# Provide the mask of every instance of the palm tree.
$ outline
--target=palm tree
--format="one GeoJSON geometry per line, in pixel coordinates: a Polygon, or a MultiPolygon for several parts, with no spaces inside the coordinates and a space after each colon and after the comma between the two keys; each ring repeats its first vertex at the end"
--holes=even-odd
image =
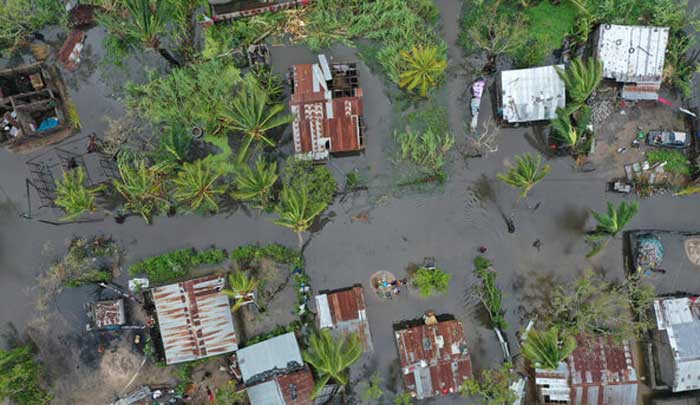
{"type": "Polygon", "coordinates": [[[522,354],[537,367],[550,370],[557,369],[560,362],[566,359],[576,348],[576,341],[574,337],[561,334],[558,328],[555,326],[543,331],[533,330],[527,333],[527,337],[522,347],[522,354]]]}
{"type": "Polygon", "coordinates": [[[272,162],[268,163],[259,157],[253,168],[248,165],[241,165],[235,178],[236,190],[232,194],[233,197],[242,201],[250,201],[255,203],[258,208],[265,208],[269,205],[272,189],[279,176],[277,172],[277,162],[272,162]]]}
{"type": "Polygon", "coordinates": [[[637,213],[639,208],[639,203],[635,201],[631,203],[622,202],[616,208],[613,203],[607,202],[607,213],[600,213],[593,211],[592,214],[597,222],[596,228],[586,236],[586,241],[593,246],[592,250],[586,256],[591,257],[597,254],[606,246],[609,239],[615,237],[634,217],[637,213]]]}
{"type": "Polygon", "coordinates": [[[424,47],[420,46],[412,48],[411,52],[402,51],[400,54],[403,60],[404,66],[404,70],[399,76],[399,86],[411,91],[419,87],[419,93],[421,97],[426,97],[429,89],[436,86],[440,78],[447,66],[447,61],[441,56],[437,47],[432,46],[424,47]]]}
{"type": "Polygon", "coordinates": [[[115,34],[126,44],[138,44],[158,52],[172,67],[180,67],[180,64],[168,50],[162,47],[161,37],[168,33],[168,24],[173,20],[174,12],[173,3],[168,0],[122,0],[123,10],[108,14],[98,14],[98,21],[109,31],[115,34]]]}
{"type": "Polygon", "coordinates": [[[63,179],[58,182],[56,190],[56,196],[54,203],[66,212],[66,216],[61,219],[66,220],[72,220],[77,218],[84,213],[96,210],[95,203],[96,194],[100,191],[100,187],[90,189],[85,186],[86,173],[82,167],[78,167],[63,173],[63,179]]]}
{"type": "Polygon", "coordinates": [[[113,181],[113,185],[126,201],[125,207],[129,210],[140,214],[148,224],[151,222],[151,218],[154,212],[161,212],[166,210],[169,206],[169,202],[165,197],[165,188],[163,180],[166,168],[162,166],[155,166],[147,167],[144,161],[140,160],[134,164],[128,162],[122,161],[118,163],[118,167],[120,178],[113,181]]]}
{"type": "Polygon", "coordinates": [[[285,186],[280,195],[280,203],[277,210],[279,217],[274,223],[291,229],[297,234],[300,251],[303,246],[303,241],[302,232],[306,231],[311,225],[316,216],[325,210],[327,204],[317,201],[315,202],[311,200],[307,187],[293,188],[289,186],[285,186]]]}
{"type": "Polygon", "coordinates": [[[224,112],[224,124],[233,130],[242,132],[248,137],[238,156],[238,163],[243,162],[247,156],[248,149],[253,140],[264,143],[270,146],[276,145],[272,140],[265,136],[265,132],[293,121],[293,116],[286,114],[282,115],[286,105],[280,103],[270,104],[269,94],[264,91],[255,83],[248,81],[243,84],[239,94],[234,98],[229,107],[228,111],[224,112]]]}
{"type": "Polygon", "coordinates": [[[225,186],[215,184],[221,176],[221,172],[212,164],[211,160],[204,158],[191,163],[185,163],[178,175],[173,181],[175,188],[174,198],[180,202],[188,202],[192,211],[202,210],[205,211],[218,211],[217,197],[225,192],[225,186]]]}
{"type": "MultiPolygon", "coordinates": [[[[254,277],[248,277],[243,271],[236,271],[229,274],[228,278],[230,289],[224,289],[223,292],[228,296],[234,299],[235,303],[231,310],[235,312],[247,301],[248,295],[255,292],[259,285],[259,281],[254,277]]],[[[257,305],[256,301],[253,297],[253,302],[257,305]]]]}
{"type": "Polygon", "coordinates": [[[509,185],[520,190],[518,199],[526,197],[528,193],[534,185],[541,181],[549,172],[551,168],[548,164],[542,165],[542,159],[540,155],[523,154],[515,157],[516,161],[516,166],[507,165],[508,171],[506,174],[501,173],[497,174],[497,178],[509,185]]]}
{"type": "Polygon", "coordinates": [[[359,337],[354,333],[346,335],[341,339],[335,340],[327,329],[324,329],[310,337],[308,350],[303,353],[303,359],[312,366],[318,375],[319,379],[314,391],[314,397],[320,392],[322,388],[332,380],[342,388],[348,383],[349,377],[348,369],[353,364],[362,356],[363,350],[359,337]]]}
{"type": "Polygon", "coordinates": [[[603,71],[603,66],[601,62],[594,58],[588,58],[585,62],[580,58],[575,58],[567,70],[554,66],[559,76],[565,84],[569,98],[573,103],[576,108],[584,104],[593,91],[597,88],[602,79],[603,71]]]}

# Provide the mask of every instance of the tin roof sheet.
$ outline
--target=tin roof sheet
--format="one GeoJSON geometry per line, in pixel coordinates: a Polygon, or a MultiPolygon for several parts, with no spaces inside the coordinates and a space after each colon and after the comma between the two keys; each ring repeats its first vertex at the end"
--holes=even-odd
{"type": "MultiPolygon", "coordinates": [[[[565,84],[558,75],[553,65],[526,69],[501,71],[501,106],[504,119],[510,123],[549,120],[556,117],[556,109],[566,107],[566,95],[565,84]]],[[[565,65],[557,65],[563,69],[565,65]]]]}
{"type": "Polygon", "coordinates": [[[241,349],[237,353],[239,367],[244,381],[246,385],[271,378],[276,374],[283,374],[293,369],[301,367],[303,363],[301,352],[293,332],[290,332],[241,349]]]}
{"type": "Polygon", "coordinates": [[[358,286],[330,291],[320,294],[315,297],[316,307],[318,314],[318,323],[320,328],[331,328],[336,335],[340,334],[357,333],[361,340],[366,351],[371,351],[373,348],[369,324],[367,317],[364,296],[362,286],[358,286]]]}
{"type": "Polygon", "coordinates": [[[597,31],[596,57],[603,63],[603,77],[613,79],[619,82],[652,83],[660,83],[662,79],[666,47],[668,42],[669,31],[668,27],[638,26],[628,26],[608,24],[601,24],[597,31]]]}
{"type": "Polygon", "coordinates": [[[284,399],[275,380],[271,380],[247,388],[246,392],[249,400],[252,405],[285,405],[284,399]]]}
{"type": "Polygon", "coordinates": [[[279,389],[282,393],[285,405],[310,405],[313,403],[312,399],[312,395],[314,387],[314,382],[313,377],[309,369],[307,368],[302,370],[278,376],[275,378],[279,389]]]}
{"type": "Polygon", "coordinates": [[[668,345],[657,345],[657,350],[671,351],[667,355],[674,360],[674,379],[671,383],[673,392],[679,392],[700,389],[700,338],[700,301],[695,297],[689,298],[666,298],[653,300],[657,327],[660,333],[667,333],[668,345]]]}
{"type": "Polygon", "coordinates": [[[636,385],[638,381],[637,373],[634,366],[632,353],[628,341],[618,345],[609,337],[595,337],[587,338],[581,336],[577,337],[577,349],[569,356],[568,363],[572,381],[572,385],[599,385],[632,383],[636,385]]]}
{"type": "Polygon", "coordinates": [[[394,331],[406,388],[416,393],[419,399],[427,398],[456,392],[460,384],[466,379],[472,377],[472,370],[470,356],[466,346],[462,324],[455,320],[446,320],[431,326],[423,324],[394,331]]]}
{"type": "Polygon", "coordinates": [[[222,354],[237,350],[237,339],[228,298],[222,291],[224,287],[224,278],[216,275],[212,275],[187,281],[154,288],[152,292],[167,364],[174,364],[222,354]]]}

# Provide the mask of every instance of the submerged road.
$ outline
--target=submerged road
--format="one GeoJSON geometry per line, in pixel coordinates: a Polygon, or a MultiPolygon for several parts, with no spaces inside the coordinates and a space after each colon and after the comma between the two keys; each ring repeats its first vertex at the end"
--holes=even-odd
{"type": "MultiPolygon", "coordinates": [[[[527,140],[528,128],[502,129],[499,140],[499,150],[485,158],[464,160],[457,155],[449,168],[450,177],[443,189],[427,194],[397,193],[388,186],[398,175],[390,160],[391,132],[398,117],[386,95],[383,80],[360,63],[367,125],[367,151],[361,156],[333,160],[335,171],[348,171],[357,166],[368,172],[370,191],[334,203],[323,226],[314,233],[305,253],[308,272],[315,290],[368,283],[370,275],[378,270],[388,270],[402,276],[407,265],[421,261],[424,256],[436,256],[439,266],[453,275],[448,296],[425,299],[409,294],[384,303],[367,292],[368,313],[376,351],[365,360],[366,370],[381,369],[389,386],[394,386],[397,356],[391,325],[396,320],[420,317],[426,309],[453,314],[463,321],[476,370],[498,364],[503,356],[491,330],[486,327],[479,305],[468,296],[474,283],[471,262],[479,245],[485,245],[498,273],[498,284],[504,289],[511,346],[517,352],[513,333],[524,324],[523,314],[532,309],[533,299],[554,284],[570,281],[591,267],[613,279],[622,277],[621,241],[613,241],[604,252],[591,261],[585,259],[584,229],[591,226],[588,210],[603,210],[607,201],[620,199],[604,191],[606,179],[573,170],[573,162],[566,158],[551,160],[552,173],[522,202],[514,208],[515,193],[494,178],[505,162],[516,154],[536,151],[527,140]],[[514,214],[516,233],[508,233],[501,213],[514,214]],[[353,222],[352,215],[368,212],[369,222],[353,222]],[[536,238],[543,242],[539,251],[531,246],[536,238]]],[[[110,219],[100,223],[53,226],[20,217],[26,206],[24,180],[28,175],[24,162],[28,158],[0,150],[0,319],[23,328],[32,316],[35,277],[64,252],[67,241],[76,235],[110,234],[126,247],[127,263],[176,248],[216,246],[230,249],[241,244],[278,242],[290,246],[297,246],[293,232],[270,223],[270,216],[239,212],[208,217],[190,215],[156,219],[150,227],[134,216],[120,226],[110,219]]],[[[449,46],[450,70],[444,95],[451,129],[464,144],[463,124],[469,119],[466,98],[469,77],[457,42],[461,1],[437,0],[442,16],[442,29],[449,46]]],[[[700,231],[698,197],[677,198],[663,194],[641,201],[640,211],[629,228],[656,228],[687,231],[700,231]]],[[[84,134],[105,131],[104,116],[121,115],[122,108],[96,70],[75,79],[79,86],[70,90],[82,119],[84,134]]],[[[314,56],[304,47],[275,47],[271,54],[276,71],[284,72],[291,63],[314,61],[314,56]]],[[[79,313],[85,294],[70,291],[59,298],[61,314],[72,324],[80,325],[79,313]]],[[[99,30],[92,30],[87,38],[94,62],[101,57],[99,30]]],[[[354,48],[336,47],[327,53],[338,60],[356,58],[354,48]]],[[[464,403],[464,399],[448,398],[433,402],[441,404],[464,403]]],[[[490,112],[484,107],[480,121],[488,120],[490,112]]],[[[358,366],[354,377],[361,377],[364,371],[358,366]]],[[[77,333],[69,330],[55,333],[77,333]]]]}

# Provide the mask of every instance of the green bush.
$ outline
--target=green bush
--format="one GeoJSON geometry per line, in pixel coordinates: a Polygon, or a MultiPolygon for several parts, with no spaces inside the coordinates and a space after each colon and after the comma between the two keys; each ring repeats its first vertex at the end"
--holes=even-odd
{"type": "Polygon", "coordinates": [[[146,274],[152,285],[162,284],[166,282],[186,276],[197,266],[205,264],[212,265],[223,263],[228,257],[225,250],[212,248],[198,252],[194,249],[181,249],[161,255],[148,258],[142,261],[135,263],[128,268],[131,275],[140,274],[146,274]]]}
{"type": "Polygon", "coordinates": [[[441,270],[442,269],[436,268],[431,270],[424,268],[419,268],[414,281],[421,295],[425,297],[429,297],[436,294],[441,294],[446,295],[449,288],[449,283],[452,277],[452,275],[441,270]]]}
{"type": "Polygon", "coordinates": [[[333,202],[336,190],[336,182],[334,177],[328,168],[325,166],[314,165],[311,161],[300,160],[290,157],[287,161],[282,176],[282,182],[284,186],[288,186],[297,190],[305,188],[309,191],[309,206],[321,203],[327,206],[333,202]]]}
{"type": "Polygon", "coordinates": [[[64,282],[64,286],[73,288],[74,287],[79,287],[83,285],[88,284],[102,282],[109,282],[112,278],[112,274],[110,271],[98,270],[91,270],[86,272],[75,278],[68,279],[64,282]]]}
{"type": "Polygon", "coordinates": [[[238,263],[242,267],[249,267],[255,265],[262,258],[267,258],[281,264],[289,264],[299,268],[303,267],[303,258],[298,251],[276,243],[273,243],[262,247],[255,245],[249,245],[241,246],[233,250],[230,255],[230,259],[238,263]]]}
{"type": "Polygon", "coordinates": [[[664,168],[667,171],[676,174],[689,176],[691,172],[691,167],[688,158],[681,152],[674,150],[657,149],[647,152],[646,155],[647,159],[651,165],[661,162],[667,162],[664,168]]]}

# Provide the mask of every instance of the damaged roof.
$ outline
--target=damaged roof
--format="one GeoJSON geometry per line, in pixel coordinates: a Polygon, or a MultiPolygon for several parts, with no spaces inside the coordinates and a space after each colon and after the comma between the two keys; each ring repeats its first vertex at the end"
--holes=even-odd
{"type": "Polygon", "coordinates": [[[367,317],[364,296],[362,287],[358,285],[349,288],[330,291],[315,296],[318,324],[320,328],[329,328],[342,334],[353,333],[357,333],[361,340],[366,351],[370,351],[373,349],[369,323],[367,317]]]}
{"type": "Polygon", "coordinates": [[[669,36],[669,28],[665,27],[641,26],[631,26],[607,24],[601,24],[597,30],[596,58],[603,63],[603,77],[615,80],[619,82],[650,83],[660,83],[662,80],[666,49],[669,36]]]}
{"type": "Polygon", "coordinates": [[[247,385],[257,384],[259,382],[268,380],[275,375],[287,373],[291,371],[297,370],[303,367],[303,362],[300,349],[295,336],[293,332],[287,333],[241,349],[237,353],[238,363],[244,383],[247,385]]]}
{"type": "Polygon", "coordinates": [[[313,403],[312,396],[314,385],[313,377],[308,367],[304,369],[286,374],[278,375],[267,381],[247,388],[247,393],[251,404],[278,405],[310,405],[313,403]]]}
{"type": "MultiPolygon", "coordinates": [[[[500,83],[500,105],[503,117],[509,123],[527,122],[554,119],[556,115],[556,109],[566,107],[566,91],[564,83],[553,66],[545,66],[525,69],[502,71],[500,83]]],[[[556,65],[563,70],[565,65],[556,65]]]]}
{"type": "Polygon", "coordinates": [[[152,292],[167,364],[174,364],[227,353],[238,349],[238,341],[227,296],[222,292],[225,282],[223,276],[211,275],[187,281],[154,288],[152,292]]]}
{"type": "Polygon", "coordinates": [[[434,325],[429,326],[424,323],[395,330],[395,337],[399,354],[405,388],[419,399],[423,399],[457,392],[463,381],[472,377],[472,368],[470,355],[467,349],[461,322],[452,319],[441,321],[434,325]]]}
{"type": "Polygon", "coordinates": [[[674,298],[656,299],[653,303],[658,332],[666,334],[668,344],[657,345],[657,351],[665,350],[672,359],[674,368],[673,372],[674,376],[671,389],[676,392],[700,389],[700,304],[695,297],[685,298],[674,298]]]}
{"type": "Polygon", "coordinates": [[[116,300],[100,301],[90,304],[92,323],[93,321],[95,329],[103,329],[123,325],[126,323],[124,302],[121,298],[116,300]]]}
{"type": "MultiPolygon", "coordinates": [[[[295,154],[315,160],[327,159],[330,153],[338,153],[358,151],[363,149],[361,117],[363,113],[362,90],[358,87],[354,88],[350,95],[338,96],[331,87],[335,82],[348,83],[344,80],[351,72],[342,66],[350,68],[350,64],[339,64],[329,67],[324,58],[319,58],[325,63],[299,64],[292,67],[293,88],[290,100],[290,108],[294,116],[292,127],[294,148],[295,154]]],[[[357,73],[356,69],[351,69],[352,75],[357,73]]]]}

